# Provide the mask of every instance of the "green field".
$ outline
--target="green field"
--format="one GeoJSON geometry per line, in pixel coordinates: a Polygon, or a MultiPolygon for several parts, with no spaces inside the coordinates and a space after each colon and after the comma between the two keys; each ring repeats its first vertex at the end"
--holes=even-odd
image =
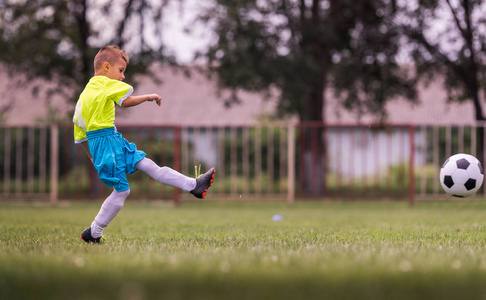
{"type": "Polygon", "coordinates": [[[101,202],[70,203],[57,206],[25,204],[0,204],[0,299],[290,299],[486,299],[486,202],[420,202],[413,207],[397,202],[307,202],[290,206],[278,203],[219,203],[203,202],[185,203],[179,208],[152,203],[128,202],[105,232],[106,241],[100,245],[85,245],[78,236],[96,214],[101,202]],[[283,215],[283,221],[271,221],[274,214],[283,215]]]}

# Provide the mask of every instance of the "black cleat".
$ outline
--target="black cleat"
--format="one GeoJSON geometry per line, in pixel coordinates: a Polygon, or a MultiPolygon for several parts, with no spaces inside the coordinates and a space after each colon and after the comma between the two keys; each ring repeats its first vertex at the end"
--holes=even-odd
{"type": "Polygon", "coordinates": [[[204,199],[207,193],[207,189],[210,187],[214,180],[215,172],[216,172],[215,168],[212,168],[205,173],[197,178],[196,179],[196,187],[189,193],[192,193],[195,197],[199,198],[204,199]]]}
{"type": "Polygon", "coordinates": [[[91,227],[87,227],[81,234],[81,239],[85,241],[87,243],[100,243],[101,237],[97,238],[93,238],[91,234],[91,227]]]}

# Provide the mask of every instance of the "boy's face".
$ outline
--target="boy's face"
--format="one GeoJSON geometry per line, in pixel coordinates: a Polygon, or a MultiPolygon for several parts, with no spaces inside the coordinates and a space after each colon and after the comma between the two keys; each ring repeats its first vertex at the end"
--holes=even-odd
{"type": "Polygon", "coordinates": [[[124,60],[120,58],[115,64],[111,64],[107,62],[106,61],[103,65],[104,75],[109,78],[115,80],[123,81],[125,78],[124,73],[126,69],[127,65],[125,61],[124,60]]]}

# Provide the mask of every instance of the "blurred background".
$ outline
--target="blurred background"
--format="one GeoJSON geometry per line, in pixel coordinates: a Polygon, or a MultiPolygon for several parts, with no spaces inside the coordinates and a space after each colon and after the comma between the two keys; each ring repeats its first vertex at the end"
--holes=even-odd
{"type": "MultiPolygon", "coordinates": [[[[127,109],[117,108],[116,126],[126,138],[134,142],[154,160],[192,176],[195,164],[203,169],[215,166],[218,171],[209,199],[244,201],[293,201],[331,199],[393,199],[410,201],[446,198],[438,180],[440,166],[448,156],[461,152],[470,153],[485,162],[484,104],[486,53],[486,4],[478,0],[433,0],[425,1],[373,0],[281,0],[267,1],[123,0],[105,1],[83,0],[0,0],[0,199],[47,200],[104,198],[108,191],[99,180],[80,146],[74,145],[71,118],[78,95],[93,74],[92,61],[99,48],[108,44],[117,44],[128,52],[130,59],[125,81],[135,86],[135,94],[158,93],[164,98],[162,108],[149,103],[127,109]]],[[[192,198],[177,190],[156,184],[139,172],[130,177],[133,198],[180,202],[192,198]]],[[[486,194],[482,189],[475,197],[483,198],[486,194]]]]}

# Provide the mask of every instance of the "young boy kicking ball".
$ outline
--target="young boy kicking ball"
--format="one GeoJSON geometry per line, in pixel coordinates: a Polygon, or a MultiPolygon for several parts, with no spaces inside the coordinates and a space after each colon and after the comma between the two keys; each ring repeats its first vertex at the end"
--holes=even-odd
{"type": "Polygon", "coordinates": [[[188,177],[168,167],[159,167],[156,163],[149,159],[143,151],[137,150],[136,145],[127,141],[116,129],[114,125],[115,115],[115,103],[123,107],[135,106],[147,101],[154,101],[160,107],[162,99],[160,95],[154,94],[132,96],[133,87],[123,82],[125,73],[129,59],[125,51],[115,46],[107,46],[100,49],[94,60],[95,75],[90,80],[81,94],[77,102],[73,119],[75,143],[80,143],[83,147],[98,173],[100,179],[107,185],[114,188],[112,192],[103,203],[99,212],[90,226],[81,233],[81,238],[88,243],[99,243],[104,230],[119,212],[130,192],[130,189],[126,174],[132,174],[137,170],[141,170],[160,183],[176,187],[192,193],[195,197],[204,198],[214,179],[216,169],[212,168],[196,179],[188,177]]]}

